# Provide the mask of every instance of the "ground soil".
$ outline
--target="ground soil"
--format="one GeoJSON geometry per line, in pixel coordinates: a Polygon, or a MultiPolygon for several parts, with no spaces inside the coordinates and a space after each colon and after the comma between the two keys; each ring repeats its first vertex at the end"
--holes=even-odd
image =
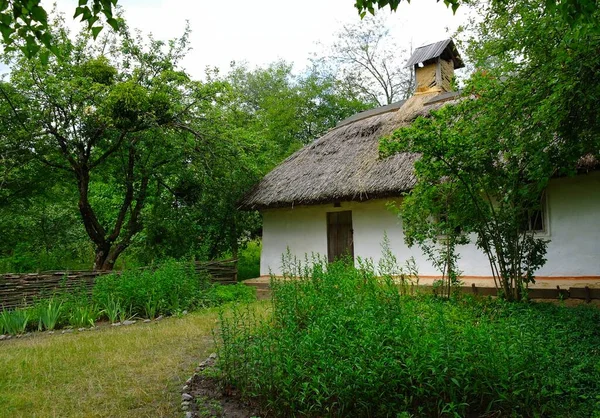
{"type": "Polygon", "coordinates": [[[193,396],[194,400],[191,404],[189,409],[193,417],[208,418],[219,417],[236,418],[248,418],[261,416],[256,405],[243,401],[240,396],[239,392],[230,387],[223,387],[220,381],[215,377],[214,368],[215,362],[215,358],[210,358],[200,364],[198,370],[191,379],[187,392],[193,396]]]}

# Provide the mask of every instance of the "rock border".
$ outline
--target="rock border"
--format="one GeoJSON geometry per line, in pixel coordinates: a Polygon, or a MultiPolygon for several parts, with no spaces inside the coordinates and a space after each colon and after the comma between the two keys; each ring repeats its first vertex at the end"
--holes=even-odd
{"type": "MultiPolygon", "coordinates": [[[[81,332],[98,330],[98,329],[111,327],[128,326],[133,325],[139,322],[142,323],[156,323],[165,318],[161,315],[152,320],[150,319],[137,320],[131,319],[121,322],[109,323],[111,322],[102,321],[102,326],[94,325],[96,326],[77,328],[69,327],[47,331],[32,331],[22,334],[18,334],[14,335],[10,334],[0,334],[0,341],[7,341],[13,339],[29,338],[38,335],[68,334],[73,333],[76,331],[81,332]]],[[[182,315],[187,314],[187,311],[183,311],[182,315]]]]}
{"type": "Polygon", "coordinates": [[[217,361],[217,353],[212,353],[208,358],[199,363],[191,377],[187,379],[181,391],[181,407],[185,418],[206,418],[210,417],[245,418],[260,418],[257,406],[244,401],[239,397],[239,392],[231,388],[223,390],[217,378],[207,373],[210,369],[214,369],[217,361]]]}

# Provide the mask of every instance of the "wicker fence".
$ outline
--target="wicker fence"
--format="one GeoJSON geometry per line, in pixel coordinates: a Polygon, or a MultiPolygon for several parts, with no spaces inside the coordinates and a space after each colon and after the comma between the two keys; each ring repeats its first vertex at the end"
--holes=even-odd
{"type": "MultiPolygon", "coordinates": [[[[49,294],[58,289],[65,290],[79,290],[84,289],[90,292],[98,276],[115,272],[91,271],[51,271],[49,272],[18,274],[6,274],[0,275],[0,308],[14,308],[25,304],[44,294],[49,294]]],[[[237,259],[231,259],[207,262],[195,262],[195,269],[199,276],[208,274],[213,282],[224,284],[233,284],[237,282],[237,259]]]]}

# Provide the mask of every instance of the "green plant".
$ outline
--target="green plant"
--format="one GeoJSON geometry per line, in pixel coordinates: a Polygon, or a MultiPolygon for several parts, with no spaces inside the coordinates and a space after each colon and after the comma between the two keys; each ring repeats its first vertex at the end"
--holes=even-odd
{"type": "Polygon", "coordinates": [[[416,416],[590,416],[598,409],[596,396],[600,391],[600,336],[597,332],[600,310],[590,307],[569,308],[544,304],[509,303],[504,301],[469,297],[445,299],[428,296],[405,296],[393,280],[378,277],[372,265],[365,261],[356,269],[349,263],[315,263],[307,271],[296,264],[289,269],[303,274],[286,276],[289,280],[272,280],[272,315],[265,318],[242,304],[222,313],[218,337],[218,363],[224,384],[233,386],[246,397],[254,399],[276,416],[395,416],[398,410],[416,416]]]}
{"type": "Polygon", "coordinates": [[[80,328],[81,327],[93,327],[99,315],[99,313],[95,306],[96,305],[81,305],[74,308],[71,312],[69,317],[69,321],[70,325],[80,328]]]}
{"type": "Polygon", "coordinates": [[[237,267],[238,269],[238,280],[244,280],[260,277],[260,258],[262,243],[260,240],[254,240],[246,243],[246,244],[239,252],[237,267]]]}
{"type": "Polygon", "coordinates": [[[155,319],[157,315],[157,314],[160,310],[160,304],[161,306],[160,300],[156,297],[151,296],[146,302],[144,305],[144,312],[146,317],[150,319],[155,319]]]}
{"type": "Polygon", "coordinates": [[[5,332],[9,334],[15,335],[24,333],[27,327],[29,320],[31,316],[31,312],[25,308],[18,308],[13,310],[3,310],[0,314],[0,328],[5,332]]]}
{"type": "Polygon", "coordinates": [[[48,331],[54,330],[56,326],[59,321],[62,311],[63,303],[54,298],[52,298],[46,301],[45,301],[38,306],[38,313],[39,317],[38,328],[40,331],[44,329],[48,331]]]}
{"type": "Polygon", "coordinates": [[[152,317],[158,315],[168,315],[195,308],[203,298],[203,294],[209,286],[207,277],[203,276],[196,272],[192,263],[171,261],[166,261],[156,268],[148,268],[125,271],[120,274],[112,274],[98,278],[92,292],[92,300],[106,309],[107,305],[119,304],[119,315],[126,316],[152,317]]]}
{"type": "Polygon", "coordinates": [[[131,319],[135,315],[132,315],[132,309],[131,304],[128,310],[122,307],[119,311],[118,317],[118,321],[122,323],[123,322],[131,319]]]}
{"type": "Polygon", "coordinates": [[[117,322],[117,318],[118,318],[122,309],[121,306],[120,301],[112,296],[113,295],[108,295],[106,299],[102,305],[103,311],[107,316],[109,320],[109,322],[113,323],[117,322]]]}
{"type": "Polygon", "coordinates": [[[216,284],[209,289],[207,293],[207,297],[211,305],[219,305],[225,303],[237,301],[240,302],[248,302],[256,300],[256,292],[255,288],[239,283],[234,285],[222,285],[216,284]]]}

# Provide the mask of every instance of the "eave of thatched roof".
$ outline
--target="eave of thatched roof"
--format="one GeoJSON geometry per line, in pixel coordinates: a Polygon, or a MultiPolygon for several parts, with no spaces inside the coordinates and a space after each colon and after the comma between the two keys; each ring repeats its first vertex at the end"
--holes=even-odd
{"type": "Polygon", "coordinates": [[[443,100],[433,100],[439,93],[431,93],[413,96],[397,108],[389,106],[382,108],[380,112],[373,112],[338,126],[311,144],[306,146],[292,155],[263,178],[245,197],[241,202],[241,207],[247,209],[261,209],[323,203],[338,201],[361,201],[377,198],[396,196],[411,189],[415,183],[413,164],[419,155],[408,153],[400,153],[384,159],[380,158],[378,149],[380,139],[402,126],[409,124],[417,117],[442,106],[447,100],[453,99],[457,95],[446,95],[443,100]]]}

